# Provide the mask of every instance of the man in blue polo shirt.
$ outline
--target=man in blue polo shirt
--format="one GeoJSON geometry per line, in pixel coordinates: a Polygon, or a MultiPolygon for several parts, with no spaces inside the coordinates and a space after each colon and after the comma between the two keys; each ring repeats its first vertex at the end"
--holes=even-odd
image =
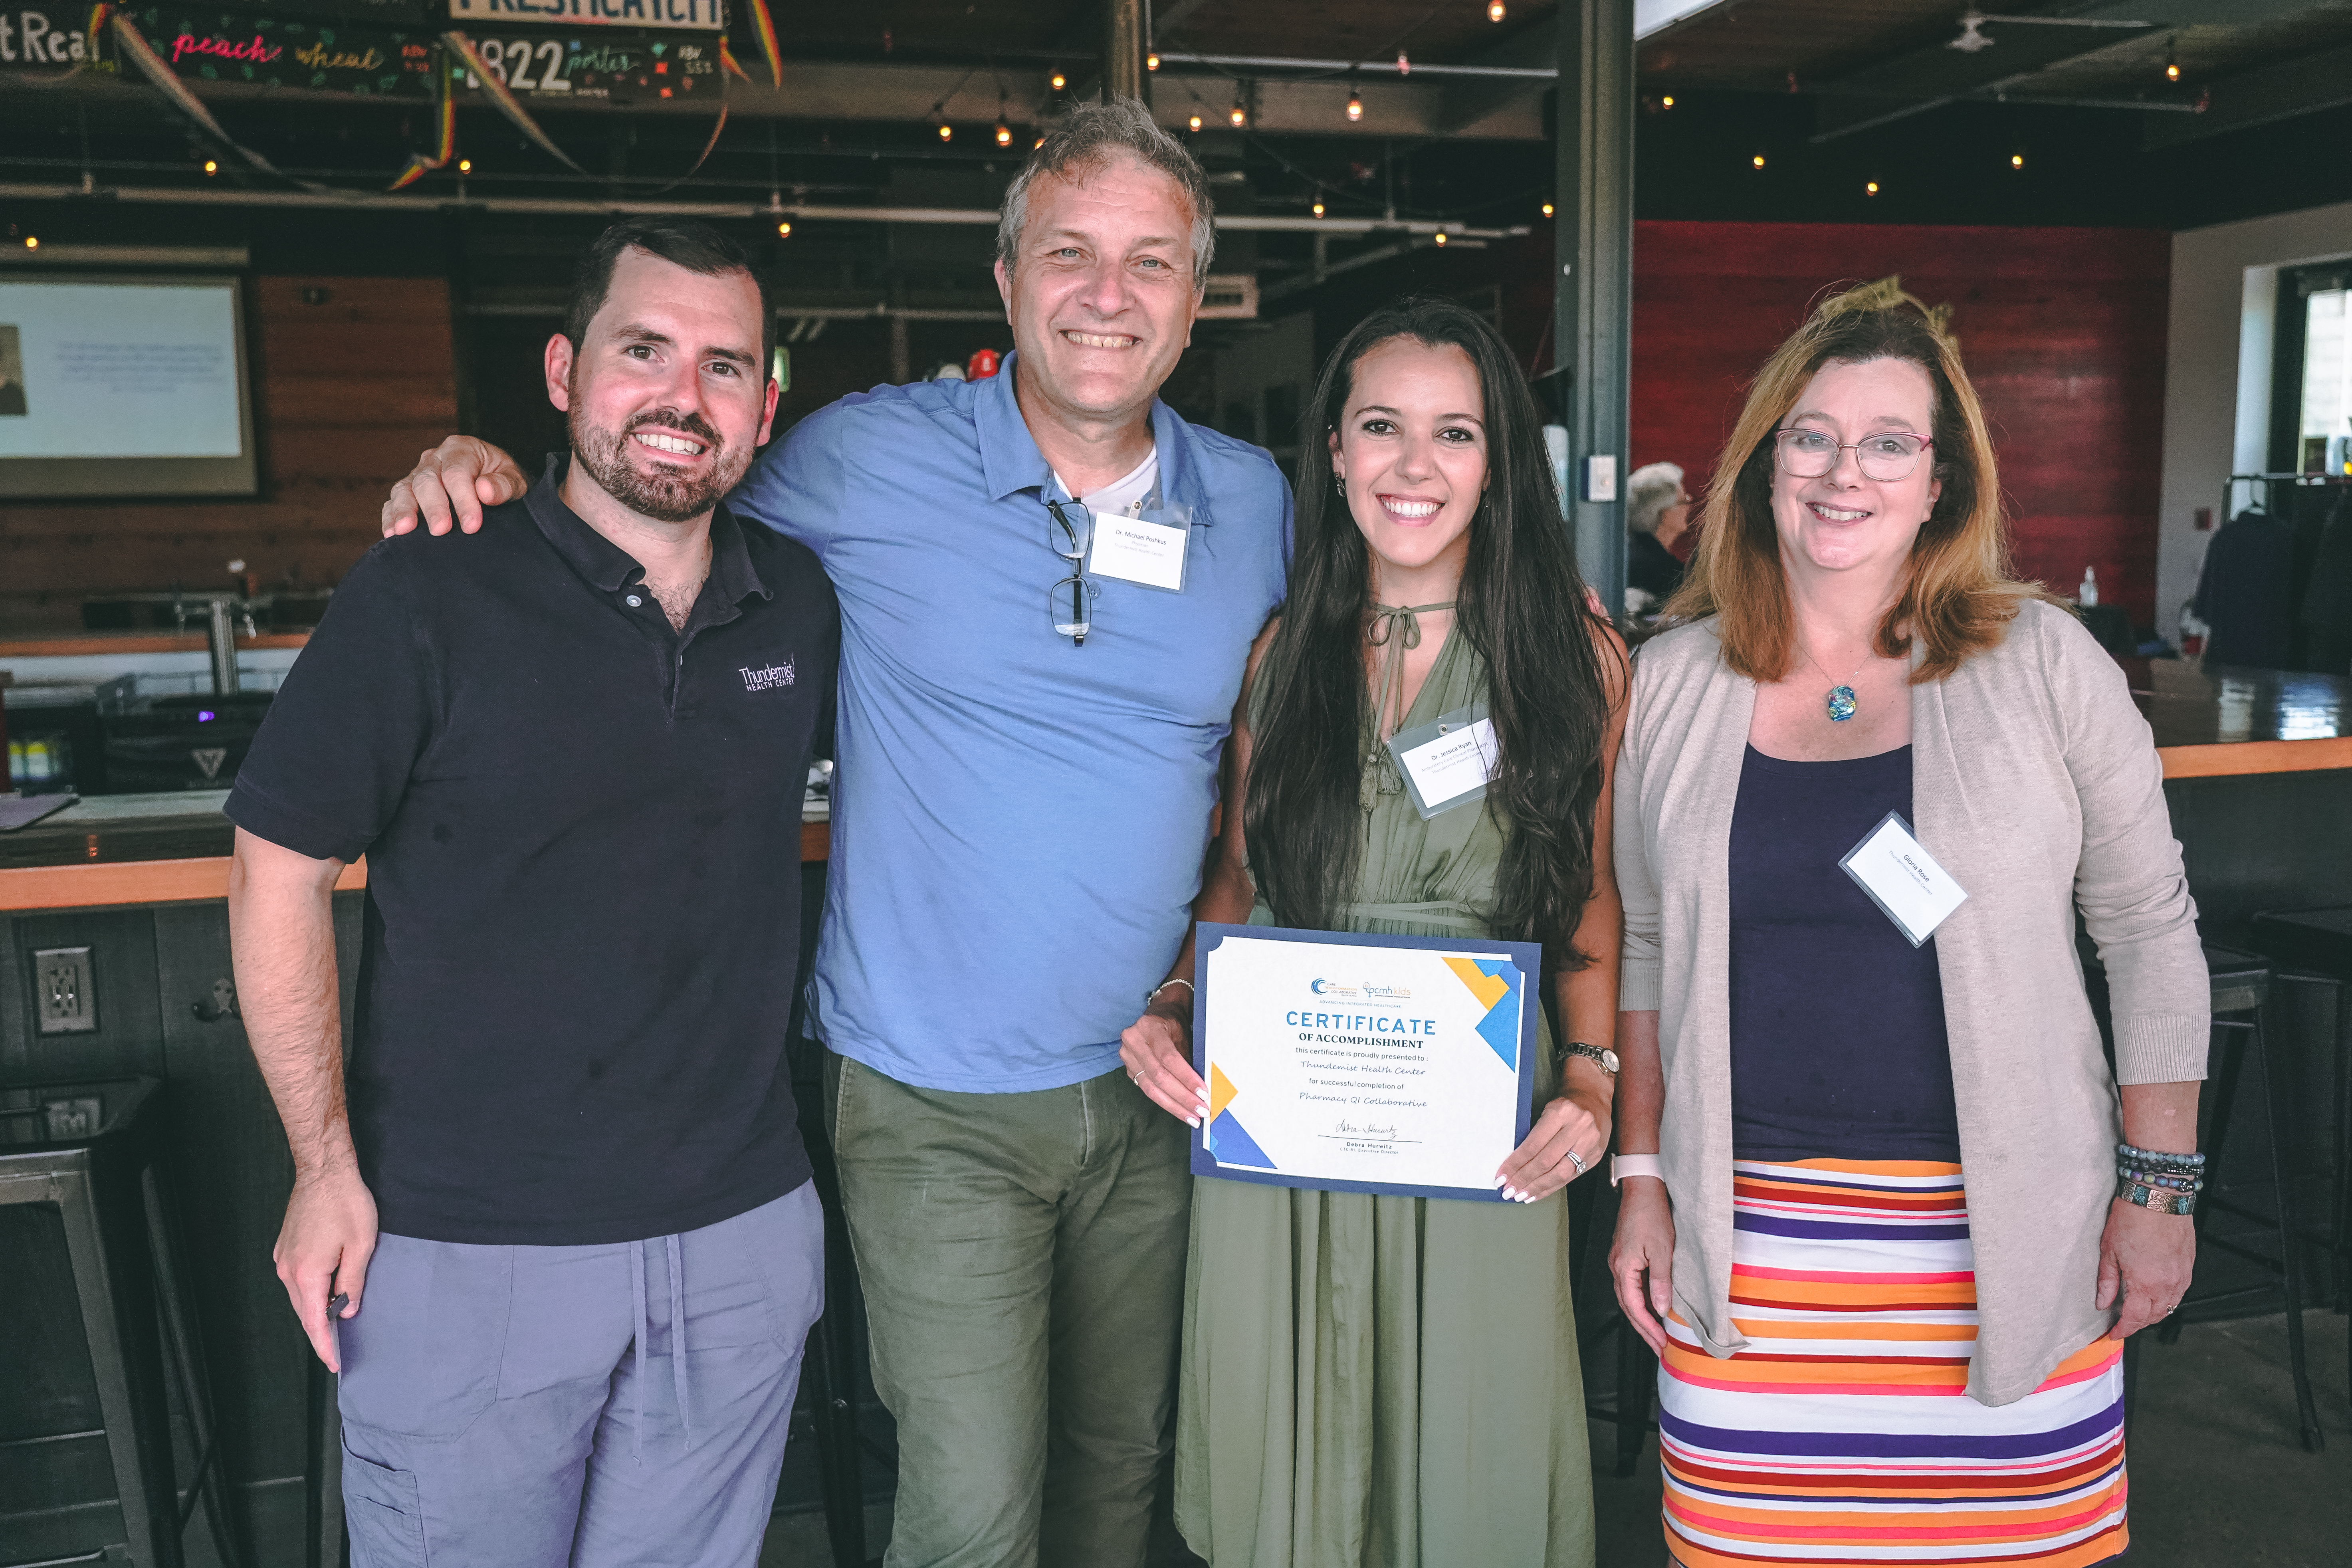
{"type": "MultiPolygon", "coordinates": [[[[1184,940],[1217,798],[1218,767],[1251,640],[1282,597],[1290,500],[1265,453],[1188,425],[1155,399],[1188,341],[1213,243],[1208,190],[1199,165],[1136,104],[1083,107],[1046,138],[1007,195],[996,269],[1018,350],[994,380],[876,388],[808,417],[755,465],[729,506],[814,548],[840,593],[844,628],[832,867],[814,991],[814,1023],[833,1053],[830,1114],[868,1315],[877,1384],[898,1420],[899,1474],[891,1568],[1140,1565],[1173,1394],[1189,1204],[1185,1131],[1119,1070],[1119,1042],[1184,940]]],[[[446,531],[520,483],[505,455],[455,437],[394,493],[386,530],[446,531]]]]}

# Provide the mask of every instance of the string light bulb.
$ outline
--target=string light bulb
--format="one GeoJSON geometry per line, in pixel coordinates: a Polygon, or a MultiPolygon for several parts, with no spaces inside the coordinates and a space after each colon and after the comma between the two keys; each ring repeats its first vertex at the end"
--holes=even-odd
{"type": "Polygon", "coordinates": [[[2010,162],[2013,170],[2021,170],[2024,165],[2024,161],[2022,153],[2011,155],[2010,162]]]}
{"type": "Polygon", "coordinates": [[[460,159],[457,167],[460,173],[470,173],[472,168],[471,159],[460,159]]]}
{"type": "Polygon", "coordinates": [[[1763,154],[1758,153],[1751,158],[1752,168],[1759,171],[1765,168],[1767,160],[1763,154]]]}
{"type": "Polygon", "coordinates": [[[27,236],[24,242],[25,248],[28,250],[38,250],[40,244],[38,237],[27,236]]]}
{"type": "Polygon", "coordinates": [[[1489,22],[1498,24],[1505,20],[1507,14],[1507,9],[1504,0],[1491,0],[1486,10],[1489,22]]]}
{"type": "Polygon", "coordinates": [[[1155,51],[1147,53],[1146,59],[1146,68],[1148,71],[1157,72],[1160,66],[1160,58],[1155,51]]]}
{"type": "Polygon", "coordinates": [[[1013,141],[1013,132],[1008,124],[1000,121],[995,130],[995,142],[1001,147],[1009,147],[1013,141]]]}
{"type": "Polygon", "coordinates": [[[1874,197],[1880,192],[1880,185],[1876,181],[1866,182],[1865,192],[1867,195],[1874,197]]]}
{"type": "Polygon", "coordinates": [[[1196,113],[1189,117],[1188,127],[1191,132],[1198,132],[1202,129],[1203,121],[1202,116],[1196,113]]]}
{"type": "Polygon", "coordinates": [[[793,231],[793,225],[788,221],[780,221],[777,226],[777,234],[780,238],[790,237],[793,231]]]}
{"type": "Polygon", "coordinates": [[[1067,83],[1066,76],[1057,66],[1053,71],[1049,79],[1052,89],[1055,91],[1065,90],[1067,83]]]}
{"type": "Polygon", "coordinates": [[[1437,231],[1433,237],[1435,246],[1443,247],[1448,243],[1448,237],[1446,232],[1442,229],[1437,231]]]}
{"type": "Polygon", "coordinates": [[[2177,60],[2177,44],[2168,41],[2168,58],[2165,68],[2165,75],[2168,82],[2178,83],[2181,78],[2180,68],[2177,60]]]}
{"type": "Polygon", "coordinates": [[[1234,129],[1244,129],[1247,122],[1247,112],[1244,102],[1238,96],[1229,113],[1229,121],[1234,129]]]}
{"type": "Polygon", "coordinates": [[[1675,107],[1675,101],[1674,95],[1668,94],[1662,98],[1662,107],[1669,110],[1675,107]]]}
{"type": "Polygon", "coordinates": [[[216,174],[218,167],[216,161],[208,159],[203,164],[204,172],[207,176],[216,174]]]}
{"type": "Polygon", "coordinates": [[[1351,122],[1360,122],[1363,114],[1363,107],[1360,93],[1351,87],[1345,111],[1347,120],[1351,122]]]}
{"type": "Polygon", "coordinates": [[[1548,218],[1553,216],[1555,213],[1554,204],[1548,202],[1542,205],[1541,210],[1542,216],[1548,218]]]}
{"type": "Polygon", "coordinates": [[[1412,66],[1405,50],[1400,49],[1396,58],[1396,68],[1400,76],[1409,76],[1412,66]]]}
{"type": "Polygon", "coordinates": [[[953,133],[951,126],[947,122],[943,121],[937,126],[937,132],[940,139],[943,143],[951,142],[953,133]]]}
{"type": "Polygon", "coordinates": [[[1325,203],[1318,199],[1312,204],[1311,212],[1313,216],[1319,218],[1325,216],[1326,207],[1325,203]]]}

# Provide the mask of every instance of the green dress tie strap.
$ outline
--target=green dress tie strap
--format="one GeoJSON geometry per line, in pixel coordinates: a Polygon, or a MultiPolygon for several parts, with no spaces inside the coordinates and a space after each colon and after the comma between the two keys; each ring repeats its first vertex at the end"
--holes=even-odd
{"type": "MultiPolygon", "coordinates": [[[[1402,665],[1405,654],[1422,644],[1421,614],[1454,610],[1454,601],[1414,606],[1373,605],[1366,637],[1371,647],[1387,649],[1375,710],[1374,732],[1401,731],[1406,715],[1402,689],[1402,665]]],[[[1374,808],[1379,794],[1402,792],[1402,781],[1389,760],[1387,749],[1376,741],[1364,759],[1361,802],[1367,813],[1374,808]]]]}

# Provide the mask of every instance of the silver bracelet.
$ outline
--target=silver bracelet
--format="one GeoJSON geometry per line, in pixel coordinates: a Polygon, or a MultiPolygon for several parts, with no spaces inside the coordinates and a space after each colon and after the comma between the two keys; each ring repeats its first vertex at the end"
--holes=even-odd
{"type": "Polygon", "coordinates": [[[1160,993],[1172,985],[1182,985],[1197,998],[1197,991],[1192,980],[1175,977],[1164,981],[1146,993],[1143,1000],[1145,1008],[1149,1009],[1160,993]]]}

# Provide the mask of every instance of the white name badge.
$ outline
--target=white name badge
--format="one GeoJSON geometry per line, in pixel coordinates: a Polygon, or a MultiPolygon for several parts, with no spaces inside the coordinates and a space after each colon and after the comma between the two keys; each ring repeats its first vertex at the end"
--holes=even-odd
{"type": "Polygon", "coordinates": [[[1916,947],[1920,946],[1969,896],[1919,844],[1900,814],[1891,812],[1839,864],[1916,947]]]}
{"type": "Polygon", "coordinates": [[[1418,811],[1424,820],[1454,806],[1482,798],[1499,753],[1493,725],[1480,709],[1473,708],[1441,716],[1435,722],[1398,733],[1388,743],[1406,779],[1418,811]]]}
{"type": "Polygon", "coordinates": [[[1126,581],[1169,592],[1182,591],[1190,529],[1182,522],[1163,522],[1138,517],[1096,512],[1093,522],[1093,538],[1088,570],[1097,575],[1126,581]]]}

